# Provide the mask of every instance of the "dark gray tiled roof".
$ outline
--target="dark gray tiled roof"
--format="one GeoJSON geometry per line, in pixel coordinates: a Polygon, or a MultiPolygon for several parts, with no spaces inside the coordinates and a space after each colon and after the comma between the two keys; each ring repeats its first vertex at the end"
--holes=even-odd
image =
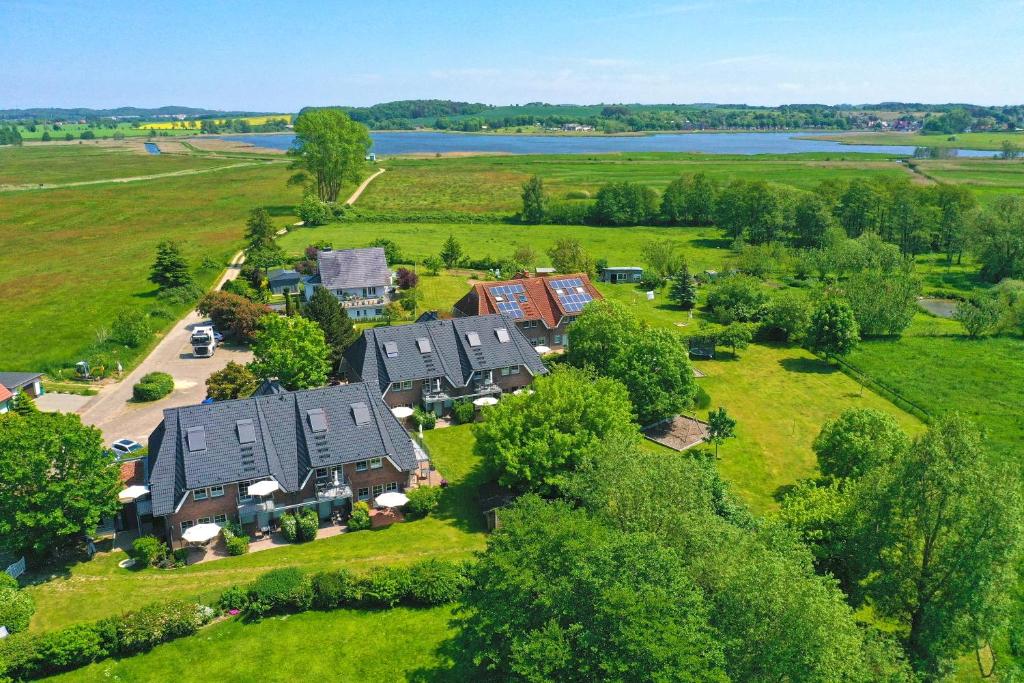
{"type": "Polygon", "coordinates": [[[26,385],[41,377],[43,373],[23,372],[0,372],[0,384],[12,390],[26,385]]]}
{"type": "Polygon", "coordinates": [[[362,383],[270,395],[164,410],[164,420],[150,436],[149,472],[154,515],[160,516],[172,513],[184,492],[192,489],[272,476],[286,492],[298,491],[312,468],[346,463],[386,455],[400,468],[407,471],[416,468],[415,456],[410,438],[384,403],[375,387],[362,383]],[[203,428],[206,448],[195,452],[189,452],[188,428],[203,428]],[[238,421],[252,421],[256,439],[251,443],[241,445],[238,434],[238,421]],[[322,409],[328,427],[326,432],[313,433],[308,411],[322,409]],[[366,405],[372,418],[368,423],[357,426],[351,405],[359,403],[366,405]]]}
{"type": "Polygon", "coordinates": [[[320,280],[325,287],[332,290],[373,286],[388,286],[391,282],[391,272],[387,264],[383,247],[318,252],[317,257],[320,280]]]}
{"type": "Polygon", "coordinates": [[[269,271],[267,281],[273,284],[278,283],[296,283],[300,281],[303,276],[293,269],[277,269],[269,271]]]}
{"type": "Polygon", "coordinates": [[[346,363],[365,381],[378,383],[382,389],[394,382],[444,376],[452,386],[460,387],[468,384],[474,371],[517,365],[526,366],[535,376],[547,372],[537,353],[512,319],[498,314],[423,322],[407,325],[371,328],[364,331],[362,338],[346,352],[346,363]],[[428,353],[421,352],[417,340],[426,338],[432,350],[428,353]],[[397,347],[397,355],[389,358],[384,346],[393,342],[397,347]],[[501,343],[495,330],[507,330],[509,341],[501,343]],[[471,346],[468,337],[474,332],[480,340],[479,346],[471,346]]]}

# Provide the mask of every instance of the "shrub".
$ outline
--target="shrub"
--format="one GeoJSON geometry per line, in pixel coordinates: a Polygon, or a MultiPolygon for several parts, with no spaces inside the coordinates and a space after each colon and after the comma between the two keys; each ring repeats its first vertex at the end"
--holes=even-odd
{"type": "Polygon", "coordinates": [[[302,542],[315,540],[319,528],[319,518],[317,513],[314,509],[307,508],[296,515],[298,541],[302,542]]]}
{"type": "Polygon", "coordinates": [[[39,637],[35,645],[36,655],[40,665],[39,673],[53,674],[81,667],[110,655],[110,647],[116,647],[116,642],[104,641],[97,629],[92,624],[81,624],[47,633],[39,637]]]}
{"type": "Polygon", "coordinates": [[[152,372],[144,376],[133,388],[133,400],[145,402],[157,400],[171,393],[174,388],[174,381],[170,374],[160,372],[152,372]]]}
{"type": "Polygon", "coordinates": [[[320,609],[331,609],[358,601],[359,595],[355,579],[349,570],[342,569],[334,571],[322,572],[312,576],[311,584],[313,595],[313,605],[320,609]]]}
{"type": "Polygon", "coordinates": [[[319,200],[319,198],[312,194],[307,194],[303,199],[301,204],[296,209],[296,213],[306,226],[318,226],[323,225],[329,222],[333,216],[331,209],[327,204],[319,200]]]}
{"type": "Polygon", "coordinates": [[[18,580],[5,572],[0,572],[0,590],[7,588],[18,590],[20,587],[18,580]]]}
{"type": "Polygon", "coordinates": [[[155,565],[168,554],[167,546],[157,538],[153,536],[142,536],[133,541],[131,555],[140,566],[147,567],[155,565]]]}
{"type": "Polygon", "coordinates": [[[173,601],[166,603],[155,603],[123,616],[117,625],[118,654],[127,655],[147,651],[159,643],[195,633],[199,628],[211,619],[212,615],[208,609],[201,605],[185,601],[173,601]]]}
{"type": "Polygon", "coordinates": [[[431,255],[424,260],[424,265],[431,275],[438,275],[440,271],[444,266],[444,263],[440,257],[435,255],[431,255]]]}
{"type": "Polygon", "coordinates": [[[409,568],[398,566],[384,566],[373,568],[370,572],[358,579],[361,596],[361,602],[367,607],[392,607],[408,597],[411,590],[411,576],[409,568]]]}
{"type": "Polygon", "coordinates": [[[720,280],[709,288],[707,303],[717,321],[723,324],[739,321],[744,322],[760,320],[768,300],[768,294],[759,279],[746,275],[733,275],[720,280]]]}
{"type": "Polygon", "coordinates": [[[249,604],[247,608],[248,613],[255,616],[264,616],[269,614],[308,610],[312,604],[312,588],[309,580],[300,569],[292,566],[273,570],[262,575],[251,585],[248,591],[249,604]]]}
{"type": "Polygon", "coordinates": [[[234,535],[225,540],[226,549],[228,554],[232,556],[239,556],[247,553],[249,549],[249,538],[247,535],[235,536],[234,535]]]}
{"type": "Polygon", "coordinates": [[[370,528],[371,522],[369,511],[369,505],[365,502],[361,501],[354,504],[347,525],[348,531],[357,531],[370,528]]]}
{"type": "Polygon", "coordinates": [[[218,605],[223,611],[237,610],[241,611],[247,609],[249,602],[247,590],[239,586],[231,586],[222,593],[218,601],[218,605]]]}
{"type": "Polygon", "coordinates": [[[476,414],[476,409],[471,401],[461,401],[455,403],[452,408],[453,418],[460,424],[465,424],[473,422],[476,414]]]}
{"type": "Polygon", "coordinates": [[[410,289],[416,287],[419,281],[418,275],[412,270],[403,267],[397,269],[396,273],[398,286],[402,289],[410,289]]]}
{"type": "Polygon", "coordinates": [[[117,312],[111,326],[111,339],[121,345],[134,348],[140,346],[149,339],[151,332],[146,314],[142,311],[134,308],[122,308],[117,312]]]}
{"type": "Polygon", "coordinates": [[[197,285],[184,285],[184,286],[165,288],[160,290],[157,296],[160,301],[172,305],[176,305],[191,304],[197,301],[203,294],[202,290],[197,285]]]}
{"type": "Polygon", "coordinates": [[[545,214],[545,223],[561,225],[584,225],[588,223],[591,213],[592,204],[589,202],[573,201],[567,202],[549,202],[545,214]]]}
{"type": "Polygon", "coordinates": [[[377,238],[368,245],[370,247],[381,247],[384,251],[387,264],[391,265],[395,263],[408,262],[403,257],[399,246],[394,241],[383,238],[377,238]]]}
{"type": "Polygon", "coordinates": [[[425,411],[420,408],[416,408],[412,417],[414,422],[425,429],[433,429],[436,424],[436,416],[433,412],[425,411]]]}
{"type": "Polygon", "coordinates": [[[409,501],[405,507],[406,512],[411,516],[416,518],[425,516],[434,511],[438,505],[441,492],[441,489],[436,487],[421,486],[407,492],[407,496],[409,501]]]}
{"type": "Polygon", "coordinates": [[[34,600],[30,594],[15,588],[5,586],[0,588],[0,625],[6,626],[11,633],[26,630],[30,620],[35,610],[34,600]]]}
{"type": "Polygon", "coordinates": [[[409,569],[410,579],[409,598],[417,604],[425,606],[441,605],[457,601],[470,582],[462,566],[454,563],[433,559],[428,559],[412,565],[409,569]]]}
{"type": "Polygon", "coordinates": [[[280,526],[282,533],[287,541],[291,543],[297,542],[298,538],[298,526],[296,518],[292,515],[286,514],[280,518],[280,526]]]}
{"type": "Polygon", "coordinates": [[[589,192],[584,190],[571,190],[573,191],[566,192],[564,196],[565,198],[571,200],[588,199],[592,198],[589,192]]]}

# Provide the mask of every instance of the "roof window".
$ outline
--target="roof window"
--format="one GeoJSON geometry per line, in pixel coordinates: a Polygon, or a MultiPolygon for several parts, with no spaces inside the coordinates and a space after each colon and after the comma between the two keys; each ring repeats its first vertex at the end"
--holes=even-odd
{"type": "Polygon", "coordinates": [[[496,328],[495,333],[499,342],[502,343],[506,343],[510,341],[510,337],[507,328],[496,328]]]}
{"type": "Polygon", "coordinates": [[[328,427],[325,414],[323,408],[315,408],[307,411],[310,429],[315,433],[322,433],[327,431],[328,427]]]}
{"type": "Polygon", "coordinates": [[[481,342],[480,341],[479,333],[471,331],[466,334],[466,336],[469,346],[474,347],[479,347],[481,342]]]}
{"type": "Polygon", "coordinates": [[[396,358],[398,355],[398,344],[394,341],[386,341],[384,344],[385,353],[388,358],[396,358]]]}
{"type": "Polygon", "coordinates": [[[369,410],[366,404],[362,402],[352,403],[350,407],[351,407],[353,415],[356,425],[365,425],[370,423],[370,415],[369,410]]]}
{"type": "Polygon", "coordinates": [[[197,426],[188,428],[186,434],[188,445],[189,452],[195,452],[202,451],[207,449],[205,428],[201,426],[197,426]]]}
{"type": "Polygon", "coordinates": [[[241,444],[247,444],[255,442],[256,439],[254,425],[252,419],[246,419],[236,421],[236,426],[239,442],[241,444]]]}
{"type": "Polygon", "coordinates": [[[422,338],[417,338],[416,342],[419,350],[422,354],[430,353],[432,350],[429,338],[421,337],[422,338]]]}

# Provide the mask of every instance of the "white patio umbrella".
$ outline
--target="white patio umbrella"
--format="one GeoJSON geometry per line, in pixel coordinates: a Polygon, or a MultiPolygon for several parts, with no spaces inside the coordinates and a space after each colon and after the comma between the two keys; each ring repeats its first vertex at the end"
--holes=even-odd
{"type": "Polygon", "coordinates": [[[280,485],[275,480],[263,480],[249,485],[248,490],[249,495],[258,496],[263,496],[268,495],[280,489],[280,485]]]}
{"type": "Polygon", "coordinates": [[[410,407],[406,406],[398,406],[391,409],[393,415],[397,418],[402,419],[410,417],[414,413],[414,409],[410,407]]]}
{"type": "Polygon", "coordinates": [[[479,407],[490,406],[496,405],[499,401],[498,399],[492,396],[485,396],[476,399],[473,402],[474,405],[479,407]]]}
{"type": "Polygon", "coordinates": [[[392,491],[381,494],[375,498],[375,502],[378,507],[385,507],[389,508],[400,507],[408,503],[408,497],[404,494],[396,491],[392,491]]]}
{"type": "Polygon", "coordinates": [[[221,528],[217,524],[209,523],[204,523],[192,526],[185,530],[182,535],[182,539],[190,543],[203,543],[211,540],[221,533],[221,528]]]}
{"type": "Polygon", "coordinates": [[[534,347],[535,351],[539,354],[545,354],[551,352],[551,348],[547,346],[543,345],[539,345],[534,347]]]}
{"type": "Polygon", "coordinates": [[[133,485],[121,491],[118,495],[118,499],[120,503],[125,504],[130,503],[151,492],[148,487],[141,485],[133,485]]]}

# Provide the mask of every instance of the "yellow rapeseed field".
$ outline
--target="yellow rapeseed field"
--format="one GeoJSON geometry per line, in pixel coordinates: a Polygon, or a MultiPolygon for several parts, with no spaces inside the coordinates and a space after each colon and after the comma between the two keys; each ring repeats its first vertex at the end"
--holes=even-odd
{"type": "MultiPolygon", "coordinates": [[[[200,121],[194,120],[186,120],[180,121],[171,121],[144,123],[139,126],[142,129],[166,130],[179,129],[199,129],[201,125],[200,121]]],[[[290,124],[291,120],[291,116],[287,114],[246,117],[237,117],[241,120],[245,120],[252,125],[261,125],[274,120],[286,119],[290,124]]],[[[223,124],[229,119],[220,119],[215,121],[219,125],[223,124]]]]}

